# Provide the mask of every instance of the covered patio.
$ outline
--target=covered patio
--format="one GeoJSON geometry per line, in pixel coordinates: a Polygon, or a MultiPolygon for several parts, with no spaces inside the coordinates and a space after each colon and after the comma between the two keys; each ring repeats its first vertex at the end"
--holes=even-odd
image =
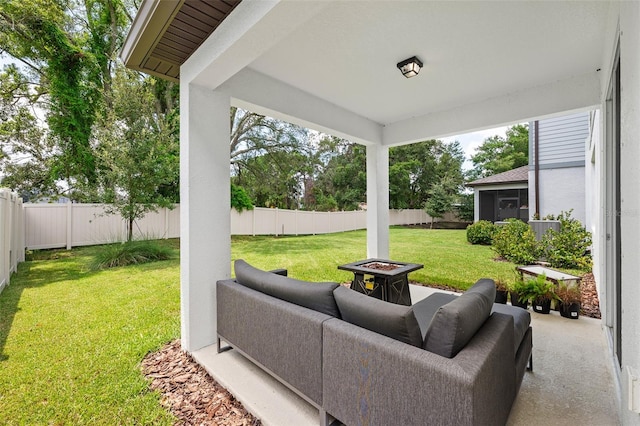
{"type": "MultiPolygon", "coordinates": [[[[454,2],[252,1],[248,0],[191,2],[146,0],[142,4],[121,54],[127,66],[181,83],[181,265],[182,345],[190,353],[205,354],[216,338],[216,280],[230,277],[229,194],[229,107],[233,105],[357,142],[367,146],[367,257],[389,258],[388,147],[581,111],[599,110],[593,117],[588,145],[589,199],[593,200],[594,268],[602,304],[605,348],[604,362],[610,362],[620,421],[626,424],[640,424],[637,380],[640,363],[640,288],[637,284],[640,266],[634,259],[640,250],[640,225],[637,220],[640,148],[636,140],[640,127],[640,4],[636,2],[601,1],[553,2],[454,2]],[[407,80],[395,65],[415,55],[425,64],[418,75],[407,80]]],[[[524,393],[531,380],[527,379],[512,414],[547,392],[524,393]]],[[[575,401],[586,411],[592,408],[588,399],[575,401]]],[[[596,347],[603,336],[596,333],[589,345],[596,347]]],[[[542,375],[545,369],[541,364],[534,374],[542,375]]]]}
{"type": "MultiPolygon", "coordinates": [[[[508,425],[546,424],[550,425],[571,424],[600,426],[620,424],[617,407],[613,373],[601,320],[581,316],[578,321],[562,318],[556,311],[549,315],[532,314],[532,325],[534,329],[533,372],[527,372],[508,421],[508,425]]],[[[194,358],[221,384],[240,400],[246,408],[266,425],[318,425],[318,413],[317,409],[235,351],[217,354],[215,346],[209,346],[193,353],[194,358]]],[[[416,302],[431,293],[433,289],[411,285],[412,300],[416,302]]]]}

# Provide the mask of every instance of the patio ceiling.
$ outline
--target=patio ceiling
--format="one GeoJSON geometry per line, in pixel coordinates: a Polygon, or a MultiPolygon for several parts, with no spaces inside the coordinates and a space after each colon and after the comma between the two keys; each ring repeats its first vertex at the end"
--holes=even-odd
{"type": "MultiPolygon", "coordinates": [[[[593,108],[601,101],[601,69],[607,69],[610,58],[604,57],[610,2],[573,1],[463,2],[452,1],[404,2],[391,1],[255,2],[243,1],[235,8],[189,61],[189,81],[214,89],[244,70],[265,84],[285,84],[289,87],[365,120],[381,130],[380,142],[387,144],[405,143],[421,137],[439,137],[573,110],[593,108]],[[403,78],[395,63],[416,54],[425,64],[419,75],[410,79],[403,78]],[[483,111],[491,111],[494,117],[487,117],[483,111]]],[[[133,29],[127,41],[143,39],[157,40],[164,27],[150,24],[133,29]]],[[[136,55],[125,50],[123,56],[128,65],[136,55]]],[[[154,19],[175,24],[166,13],[154,19]]],[[[178,3],[172,17],[188,6],[178,3]]],[[[145,1],[140,10],[149,9],[153,1],[145,1]]],[[[147,56],[156,47],[151,43],[147,56]]]]}

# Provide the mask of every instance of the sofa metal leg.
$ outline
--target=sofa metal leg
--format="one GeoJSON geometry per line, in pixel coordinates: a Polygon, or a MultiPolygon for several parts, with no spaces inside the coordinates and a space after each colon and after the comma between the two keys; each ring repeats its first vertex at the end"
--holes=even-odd
{"type": "Polygon", "coordinates": [[[337,420],[327,413],[324,409],[320,408],[319,410],[320,420],[320,426],[340,426],[343,424],[337,420]]]}
{"type": "Polygon", "coordinates": [[[319,409],[320,425],[321,426],[330,426],[331,422],[331,421],[330,417],[326,411],[321,408],[319,409]]]}
{"type": "Polygon", "coordinates": [[[231,346],[227,344],[226,346],[222,347],[221,344],[221,340],[218,336],[217,341],[217,353],[219,354],[227,351],[233,349],[232,346],[231,346]]]}
{"type": "Polygon", "coordinates": [[[532,352],[531,354],[528,361],[527,368],[526,366],[527,371],[532,371],[533,369],[533,357],[532,352]]]}

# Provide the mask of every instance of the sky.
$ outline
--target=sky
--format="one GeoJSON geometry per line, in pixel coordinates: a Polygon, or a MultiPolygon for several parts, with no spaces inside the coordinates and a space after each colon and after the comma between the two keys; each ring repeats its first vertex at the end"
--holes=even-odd
{"type": "Polygon", "coordinates": [[[475,150],[484,142],[484,140],[492,136],[498,135],[502,137],[506,137],[506,131],[509,127],[499,127],[450,137],[442,138],[444,142],[449,143],[457,140],[460,144],[465,154],[465,162],[463,165],[463,170],[468,170],[472,168],[471,156],[475,154],[475,150]]]}

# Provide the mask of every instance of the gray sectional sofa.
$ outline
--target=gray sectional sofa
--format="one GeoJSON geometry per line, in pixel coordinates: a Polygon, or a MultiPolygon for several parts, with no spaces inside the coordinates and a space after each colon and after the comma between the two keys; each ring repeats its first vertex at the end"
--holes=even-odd
{"type": "Polygon", "coordinates": [[[235,264],[236,280],[217,281],[217,322],[219,351],[233,347],[320,410],[320,424],[326,425],[336,420],[347,425],[505,425],[531,356],[532,336],[529,313],[521,308],[493,304],[495,288],[492,280],[482,279],[461,296],[436,293],[411,306],[396,305],[366,296],[334,283],[309,283],[255,268],[240,259],[235,264]]]}

